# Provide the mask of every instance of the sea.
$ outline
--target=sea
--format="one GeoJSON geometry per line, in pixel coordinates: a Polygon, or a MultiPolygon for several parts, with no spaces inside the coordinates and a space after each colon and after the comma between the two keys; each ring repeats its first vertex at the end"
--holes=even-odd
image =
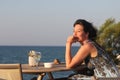
{"type": "MultiPolygon", "coordinates": [[[[40,52],[41,52],[42,56],[40,60],[42,62],[51,62],[55,59],[59,59],[61,63],[62,62],[65,62],[65,46],[0,46],[0,64],[3,63],[7,64],[8,63],[19,63],[24,64],[28,63],[28,55],[29,51],[34,50],[40,52]]],[[[54,72],[52,73],[54,78],[66,77],[74,73],[71,71],[64,71],[62,72],[54,72]]],[[[34,77],[36,77],[39,75],[29,74],[23,74],[23,80],[30,80],[34,77]]],[[[80,47],[76,46],[73,46],[72,48],[72,52],[71,50],[73,57],[74,55],[78,49],[80,47]]],[[[46,74],[43,79],[44,80],[48,79],[48,77],[46,74]]]]}

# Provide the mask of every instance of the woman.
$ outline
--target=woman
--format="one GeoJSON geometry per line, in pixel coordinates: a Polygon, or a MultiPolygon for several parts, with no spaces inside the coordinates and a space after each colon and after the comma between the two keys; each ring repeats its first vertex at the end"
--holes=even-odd
{"type": "Polygon", "coordinates": [[[66,55],[65,53],[66,67],[69,68],[74,68],[83,63],[84,60],[86,67],[82,70],[78,70],[74,72],[76,73],[68,78],[70,79],[77,79],[88,78],[86,77],[91,78],[91,76],[100,77],[119,77],[120,75],[117,68],[115,66],[113,62],[112,61],[105,52],[95,41],[95,39],[97,35],[97,31],[93,26],[92,24],[87,21],[82,19],[78,19],[74,24],[73,27],[74,25],[73,35],[69,36],[66,43],[66,55]],[[79,42],[81,45],[76,54],[72,57],[71,52],[71,47],[73,43],[76,43],[74,42],[79,42]]]}

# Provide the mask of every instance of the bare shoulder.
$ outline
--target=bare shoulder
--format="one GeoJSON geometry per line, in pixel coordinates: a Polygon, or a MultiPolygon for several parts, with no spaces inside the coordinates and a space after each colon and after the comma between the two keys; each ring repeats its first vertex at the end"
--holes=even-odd
{"type": "Polygon", "coordinates": [[[82,45],[82,47],[87,48],[93,48],[94,47],[92,43],[91,42],[87,42],[89,43],[84,43],[86,44],[82,45]]]}
{"type": "Polygon", "coordinates": [[[83,45],[82,45],[79,50],[78,53],[80,54],[84,53],[83,54],[87,53],[86,54],[90,53],[93,48],[94,48],[92,44],[93,43],[87,43],[83,45]]]}

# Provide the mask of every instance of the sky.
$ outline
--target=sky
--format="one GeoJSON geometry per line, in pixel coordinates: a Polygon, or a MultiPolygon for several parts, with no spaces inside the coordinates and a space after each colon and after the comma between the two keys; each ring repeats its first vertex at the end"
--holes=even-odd
{"type": "Polygon", "coordinates": [[[90,22],[95,26],[98,28],[109,18],[113,18],[117,21],[120,21],[120,4],[119,6],[120,0],[0,0],[0,45],[21,45],[32,46],[30,45],[37,46],[65,46],[66,40],[69,35],[72,35],[73,30],[73,26],[74,22],[78,19],[84,19],[90,22]]]}

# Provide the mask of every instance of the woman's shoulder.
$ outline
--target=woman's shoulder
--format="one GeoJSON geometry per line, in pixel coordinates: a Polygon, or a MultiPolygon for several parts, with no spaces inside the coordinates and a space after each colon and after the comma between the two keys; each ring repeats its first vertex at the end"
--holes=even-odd
{"type": "Polygon", "coordinates": [[[91,51],[94,47],[94,45],[92,43],[88,42],[89,43],[84,43],[86,44],[82,45],[80,49],[86,50],[90,52],[91,52],[91,51]]]}
{"type": "Polygon", "coordinates": [[[82,46],[92,48],[94,47],[93,42],[89,41],[82,46]]]}

